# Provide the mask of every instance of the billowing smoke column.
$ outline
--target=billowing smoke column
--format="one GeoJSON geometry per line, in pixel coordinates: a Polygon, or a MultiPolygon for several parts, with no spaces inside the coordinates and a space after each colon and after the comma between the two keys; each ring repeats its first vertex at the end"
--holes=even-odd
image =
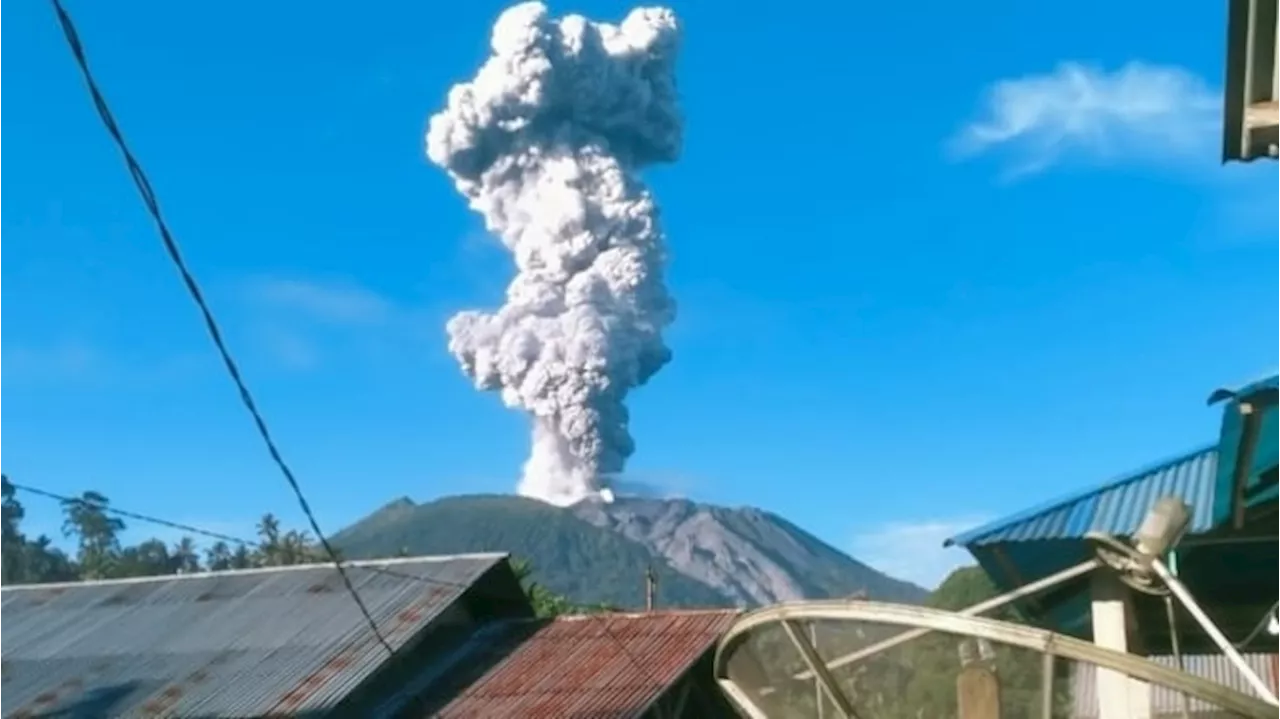
{"type": "Polygon", "coordinates": [[[449,349],[480,390],[499,390],[506,405],[529,412],[533,421],[531,454],[524,468],[519,493],[564,506],[595,494],[610,498],[609,479],[619,474],[635,448],[628,429],[627,396],[671,359],[661,333],[674,319],[676,309],[664,285],[665,246],[657,205],[635,172],[648,164],[675,161],[681,149],[682,121],[677,108],[674,66],[681,35],[673,12],[660,8],[634,9],[620,25],[597,24],[575,15],[554,21],[542,3],[530,2],[507,9],[494,25],[490,57],[472,81],[451,88],[446,109],[431,118],[427,138],[427,157],[448,172],[459,190],[514,256],[517,273],[506,292],[506,303],[494,313],[464,311],[448,321],[449,349]]]}

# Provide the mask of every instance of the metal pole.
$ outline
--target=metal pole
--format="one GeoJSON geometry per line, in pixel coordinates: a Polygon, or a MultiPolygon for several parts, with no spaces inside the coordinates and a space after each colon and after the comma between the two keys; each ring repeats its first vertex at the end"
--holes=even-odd
{"type": "MultiPolygon", "coordinates": [[[[1025,597],[1037,594],[1049,588],[1084,575],[1096,569],[1100,563],[1098,559],[1091,559],[1009,592],[971,606],[955,613],[962,616],[971,616],[980,615],[1025,597]]],[[[836,669],[856,662],[864,658],[886,650],[930,633],[930,629],[912,629],[862,649],[832,660],[827,665],[829,669],[836,669]]],[[[812,675],[808,672],[803,672],[795,677],[806,680],[812,675]]]]}
{"type": "Polygon", "coordinates": [[[1041,679],[1041,719],[1053,719],[1055,669],[1056,657],[1052,651],[1045,651],[1042,656],[1041,679]]]}
{"type": "MultiPolygon", "coordinates": [[[[825,703],[821,683],[815,675],[814,684],[816,715],[817,719],[824,719],[825,711],[825,703]]],[[[818,650],[818,646],[816,624],[816,622],[809,622],[810,641],[816,652],[818,650]]]]}
{"type": "Polygon", "coordinates": [[[1156,558],[1151,558],[1150,563],[1152,568],[1189,613],[1242,674],[1258,695],[1273,704],[1278,703],[1276,698],[1266,683],[1256,675],[1240,653],[1201,609],[1181,582],[1171,574],[1163,562],[1156,558]]]}

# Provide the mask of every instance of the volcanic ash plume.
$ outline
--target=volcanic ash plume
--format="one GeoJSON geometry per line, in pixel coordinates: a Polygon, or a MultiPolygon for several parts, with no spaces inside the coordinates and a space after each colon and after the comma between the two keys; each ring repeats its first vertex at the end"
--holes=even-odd
{"type": "Polygon", "coordinates": [[[671,359],[661,333],[674,319],[675,307],[664,285],[665,248],[656,203],[635,173],[648,164],[674,161],[680,153],[682,124],[677,106],[674,66],[680,35],[674,13],[662,8],[636,9],[619,25],[598,24],[573,15],[554,21],[540,2],[512,6],[496,21],[491,40],[492,54],[472,81],[451,88],[446,109],[431,118],[427,138],[427,156],[450,175],[457,187],[514,256],[517,272],[506,293],[506,303],[494,313],[463,311],[448,321],[449,349],[479,389],[500,391],[505,404],[532,416],[532,449],[519,486],[519,493],[563,506],[597,494],[609,498],[607,480],[621,472],[634,447],[628,428],[627,396],[671,359]]]}

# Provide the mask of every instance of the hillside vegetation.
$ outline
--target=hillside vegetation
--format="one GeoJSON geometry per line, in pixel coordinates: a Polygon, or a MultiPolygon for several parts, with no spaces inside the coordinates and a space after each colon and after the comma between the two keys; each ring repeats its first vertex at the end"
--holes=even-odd
{"type": "Polygon", "coordinates": [[[731,605],[726,597],[707,586],[676,572],[643,546],[616,533],[589,524],[568,511],[533,500],[511,496],[477,495],[445,498],[421,505],[406,499],[397,500],[330,538],[348,559],[427,554],[452,554],[489,551],[508,552],[532,565],[532,579],[549,590],[583,604],[606,604],[623,608],[643,607],[645,570],[652,565],[658,584],[656,596],[658,606],[706,607],[731,605]]]}
{"type": "Polygon", "coordinates": [[[529,562],[536,582],[574,602],[633,608],[643,606],[645,571],[652,566],[658,579],[656,604],[667,607],[756,606],[791,600],[843,597],[858,594],[889,601],[922,602],[928,593],[919,587],[887,576],[844,554],[777,516],[754,508],[729,508],[677,499],[621,498],[614,503],[583,502],[568,509],[509,495],[475,495],[445,498],[418,505],[405,497],[389,504],[331,538],[347,558],[370,558],[405,555],[502,551],[529,562]]]}

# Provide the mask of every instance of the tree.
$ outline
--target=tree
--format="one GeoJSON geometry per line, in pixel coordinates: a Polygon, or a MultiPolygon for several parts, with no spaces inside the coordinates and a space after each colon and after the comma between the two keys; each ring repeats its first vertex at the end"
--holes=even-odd
{"type": "Polygon", "coordinates": [[[52,546],[52,540],[43,534],[33,540],[25,540],[22,563],[24,570],[20,583],[57,582],[72,581],[79,578],[78,569],[73,562],[63,551],[52,546]]]}
{"type": "Polygon", "coordinates": [[[284,566],[313,563],[321,559],[321,553],[317,548],[306,531],[288,530],[280,540],[279,565],[284,566]]]}
{"type": "Polygon", "coordinates": [[[241,544],[231,553],[230,564],[230,569],[245,569],[259,566],[253,553],[247,545],[241,544]]]}
{"type": "Polygon", "coordinates": [[[170,571],[174,573],[183,574],[195,573],[201,571],[200,559],[194,540],[188,536],[184,536],[174,545],[170,555],[170,571]]]}
{"type": "Polygon", "coordinates": [[[126,547],[121,550],[119,560],[111,572],[113,576],[124,576],[131,577],[160,575],[170,573],[172,565],[172,558],[165,543],[157,539],[150,539],[130,547],[126,547]]]}
{"type": "Polygon", "coordinates": [[[64,519],[63,532],[67,537],[76,539],[78,546],[77,559],[82,577],[86,579],[103,579],[111,576],[120,558],[120,546],[118,536],[125,528],[124,521],[108,513],[109,500],[103,495],[94,491],[86,491],[78,498],[63,502],[64,519]]]}
{"type": "Polygon", "coordinates": [[[203,552],[191,537],[184,536],[171,546],[159,539],[151,538],[130,546],[122,546],[119,537],[127,525],[112,512],[107,496],[95,491],[86,491],[78,497],[62,502],[63,534],[76,542],[76,555],[74,560],[55,547],[47,536],[29,540],[20,529],[26,512],[17,497],[17,488],[3,475],[3,535],[2,580],[4,584],[16,584],[181,574],[212,570],[245,569],[262,566],[280,566],[329,560],[306,531],[283,530],[278,519],[272,514],[265,514],[257,527],[261,546],[238,544],[233,549],[224,541],[216,542],[203,552]]]}
{"type": "Polygon", "coordinates": [[[615,611],[613,607],[604,604],[594,605],[579,605],[572,602],[567,598],[552,592],[532,579],[533,571],[531,564],[526,560],[512,557],[510,564],[537,616],[542,617],[551,617],[567,614],[585,614],[615,611]]]}
{"type": "Polygon", "coordinates": [[[261,563],[266,566],[273,566],[278,565],[282,550],[281,546],[280,525],[278,519],[271,513],[266,513],[258,523],[257,530],[259,541],[258,553],[261,559],[261,563]]]}
{"type": "Polygon", "coordinates": [[[233,556],[228,544],[224,541],[218,540],[206,550],[205,557],[205,565],[209,571],[223,571],[232,568],[233,556]]]}
{"type": "Polygon", "coordinates": [[[22,505],[16,500],[16,491],[7,476],[0,475],[3,488],[3,527],[2,544],[0,544],[0,564],[3,583],[8,584],[22,581],[26,569],[24,565],[25,553],[25,539],[18,528],[25,513],[22,505]]]}

